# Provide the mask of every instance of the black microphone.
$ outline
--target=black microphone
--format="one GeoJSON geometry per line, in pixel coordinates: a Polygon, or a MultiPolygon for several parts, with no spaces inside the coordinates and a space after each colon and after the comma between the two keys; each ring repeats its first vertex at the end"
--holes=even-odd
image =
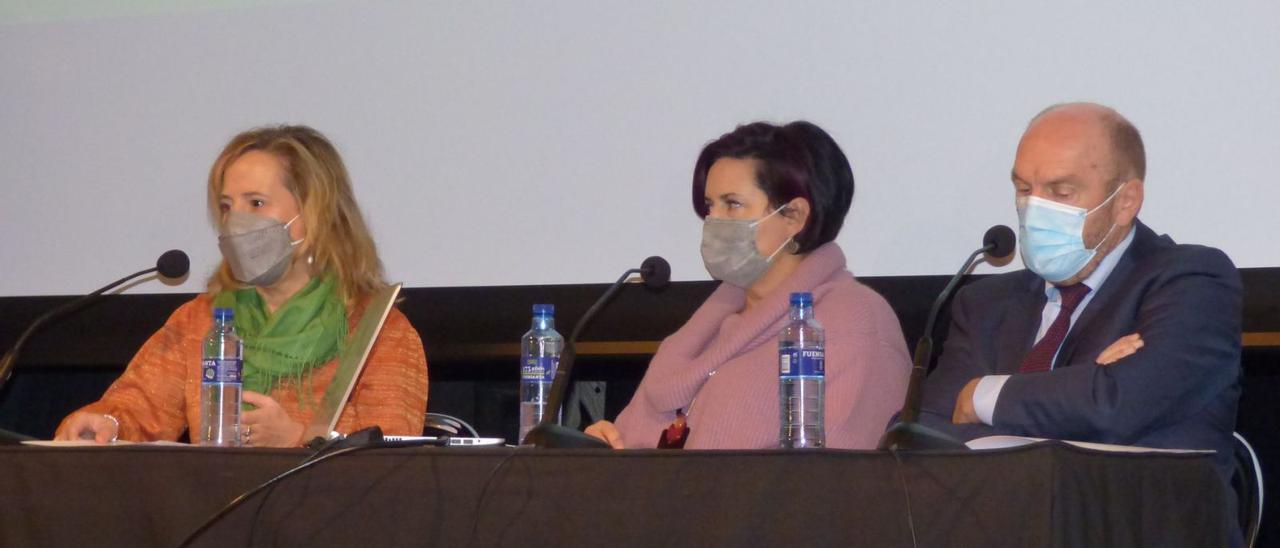
{"type": "Polygon", "coordinates": [[[1012,229],[1004,225],[997,225],[990,228],[984,235],[983,241],[984,247],[984,261],[995,266],[1003,266],[1012,261],[1016,247],[1016,236],[1012,229]]]}
{"type": "MultiPolygon", "coordinates": [[[[158,258],[154,271],[158,273],[162,278],[173,279],[180,278],[189,272],[190,262],[188,255],[183,251],[174,249],[167,251],[158,258]]],[[[135,276],[148,272],[146,270],[134,275],[135,276]]]]}
{"type": "Polygon", "coordinates": [[[661,257],[657,256],[652,256],[645,259],[641,264],[639,273],[641,274],[643,283],[647,288],[658,290],[664,288],[669,285],[671,272],[669,263],[661,257]]]}
{"type": "Polygon", "coordinates": [[[626,270],[586,312],[577,322],[568,339],[559,361],[555,376],[546,401],[542,421],[528,433],[522,443],[542,448],[610,448],[607,443],[577,430],[555,424],[565,395],[576,356],[576,344],[579,334],[598,312],[620,289],[633,274],[640,274],[644,285],[652,289],[660,289],[668,285],[670,280],[670,265],[664,258],[652,256],[643,261],[640,267],[626,270]]]}
{"type": "Polygon", "coordinates": [[[981,254],[995,260],[1001,260],[1012,255],[1015,248],[1016,238],[1012,229],[1003,225],[995,225],[984,234],[983,246],[971,253],[961,268],[952,278],[936,299],[929,313],[924,331],[917,343],[913,357],[913,366],[903,406],[897,421],[880,440],[879,448],[893,451],[906,450],[967,449],[965,445],[946,434],[920,424],[918,420],[922,404],[922,386],[932,356],[934,324],[942,306],[948,299],[959,282],[969,271],[981,254]]]}
{"type": "Polygon", "coordinates": [[[0,360],[0,388],[1,390],[11,375],[18,356],[30,336],[46,323],[81,307],[91,300],[120,285],[147,274],[155,272],[166,278],[180,278],[188,273],[190,264],[188,255],[180,250],[169,250],[159,257],[154,267],[136,272],[113,282],[89,294],[73,300],[37,317],[19,337],[14,345],[0,360]]]}

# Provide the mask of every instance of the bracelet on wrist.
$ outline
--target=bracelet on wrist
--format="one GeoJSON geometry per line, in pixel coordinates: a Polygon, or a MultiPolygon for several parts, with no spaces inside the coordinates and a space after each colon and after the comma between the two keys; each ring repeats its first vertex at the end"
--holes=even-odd
{"type": "Polygon", "coordinates": [[[120,429],[120,423],[117,418],[110,414],[102,414],[103,417],[109,419],[113,422],[115,426],[115,430],[109,442],[114,442],[118,440],[119,433],[120,429]]]}

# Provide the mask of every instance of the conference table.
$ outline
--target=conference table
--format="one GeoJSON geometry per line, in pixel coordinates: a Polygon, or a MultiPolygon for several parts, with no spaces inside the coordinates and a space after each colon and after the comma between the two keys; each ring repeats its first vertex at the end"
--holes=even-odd
{"type": "MultiPolygon", "coordinates": [[[[766,546],[1219,546],[1229,537],[1228,493],[1205,454],[1104,453],[1053,441],[989,451],[898,453],[822,449],[797,451],[545,450],[530,448],[375,448],[335,456],[288,477],[249,498],[195,539],[193,546],[766,546]]],[[[236,449],[154,445],[79,447],[0,446],[0,546],[175,546],[234,498],[302,462],[312,453],[303,449],[236,449]]]]}

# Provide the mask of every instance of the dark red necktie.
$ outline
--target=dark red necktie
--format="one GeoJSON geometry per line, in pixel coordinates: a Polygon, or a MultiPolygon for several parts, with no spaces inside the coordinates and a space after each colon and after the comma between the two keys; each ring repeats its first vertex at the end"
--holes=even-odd
{"type": "Polygon", "coordinates": [[[1019,369],[1019,373],[1028,373],[1041,372],[1050,370],[1054,357],[1062,343],[1070,327],[1072,314],[1089,292],[1090,288],[1082,283],[1058,288],[1060,293],[1061,305],[1059,313],[1043,337],[1034,346],[1024,359],[1019,369]]]}

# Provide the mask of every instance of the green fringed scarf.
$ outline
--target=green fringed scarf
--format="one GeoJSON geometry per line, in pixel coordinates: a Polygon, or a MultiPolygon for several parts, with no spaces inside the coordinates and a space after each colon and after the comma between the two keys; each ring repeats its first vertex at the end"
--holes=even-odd
{"type": "Polygon", "coordinates": [[[346,309],[336,290],[336,277],[329,273],[314,278],[273,313],[268,312],[265,303],[254,287],[219,292],[213,300],[214,307],[234,309],[234,326],[244,345],[242,378],[244,389],[267,394],[283,380],[292,380],[299,391],[299,401],[306,405],[310,399],[303,390],[304,384],[309,384],[311,371],[336,356],[345,342],[348,330],[346,309]]]}

